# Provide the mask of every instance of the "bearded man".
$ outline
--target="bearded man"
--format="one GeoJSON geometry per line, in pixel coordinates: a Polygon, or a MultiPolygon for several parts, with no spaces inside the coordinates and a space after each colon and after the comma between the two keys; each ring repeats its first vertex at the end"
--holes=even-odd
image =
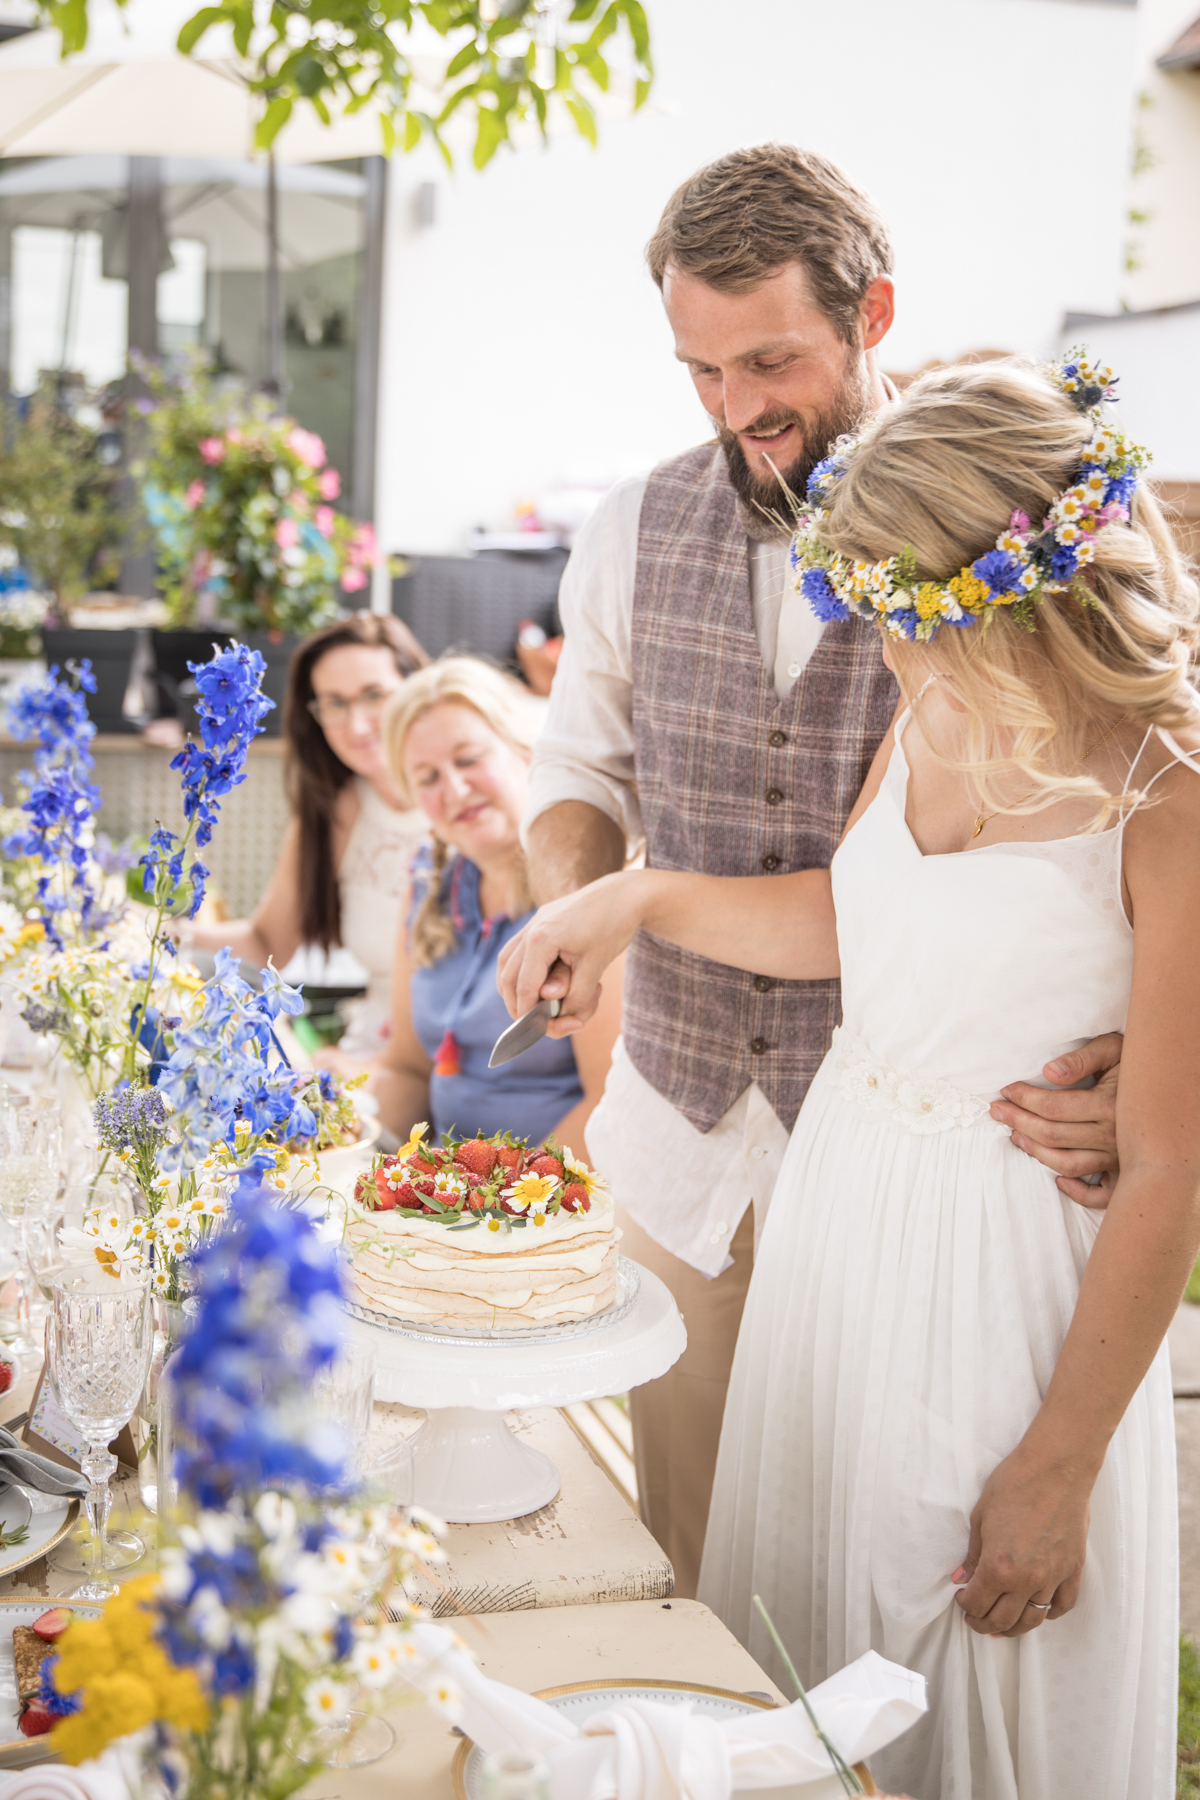
{"type": "MultiPolygon", "coordinates": [[[[874,204],[826,159],[786,145],[736,151],[703,168],[672,195],[646,253],[683,361],[718,437],[611,491],[580,533],[559,596],[567,638],[534,762],[526,841],[534,894],[545,902],[619,868],[642,837],[650,866],[739,877],[828,865],[898,698],[874,634],[856,620],[821,625],[787,580],[788,504],[836,439],[895,396],[876,353],[894,317],[888,230],[874,204]]],[[[689,1347],[672,1372],[631,1395],[641,1514],[673,1563],[677,1595],[695,1595],[729,1371],[760,1229],[795,1115],[841,1016],[837,981],[784,982],[738,972],[640,933],[627,955],[622,1030],[604,1096],[586,1128],[590,1159],[610,1180],[624,1233],[622,1250],[666,1281],[686,1321],[689,1347]]],[[[1021,1146],[1060,1172],[1060,1185],[1078,1201],[1095,1197],[1081,1178],[1112,1167],[1114,1073],[1121,1040],[1101,1039],[1045,1076],[1064,1085],[1104,1072],[1096,1088],[1068,1094],[1016,1084],[993,1109],[1021,1146]]]]}

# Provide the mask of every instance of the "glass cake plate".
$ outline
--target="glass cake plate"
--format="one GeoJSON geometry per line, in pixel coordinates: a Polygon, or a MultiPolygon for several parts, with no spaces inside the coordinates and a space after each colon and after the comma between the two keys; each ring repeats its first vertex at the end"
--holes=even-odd
{"type": "Polygon", "coordinates": [[[508,1347],[547,1344],[580,1338],[610,1328],[627,1318],[636,1304],[641,1284],[641,1276],[638,1265],[618,1254],[615,1297],[612,1305],[603,1312],[585,1320],[516,1328],[498,1326],[489,1328],[448,1326],[401,1319],[374,1310],[348,1299],[343,1302],[346,1311],[356,1319],[404,1338],[429,1343],[452,1342],[458,1345],[503,1345],[508,1347]]]}

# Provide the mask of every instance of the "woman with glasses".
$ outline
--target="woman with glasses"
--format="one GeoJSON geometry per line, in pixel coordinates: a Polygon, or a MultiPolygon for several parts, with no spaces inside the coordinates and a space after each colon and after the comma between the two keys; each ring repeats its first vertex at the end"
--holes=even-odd
{"type": "Polygon", "coordinates": [[[390,1010],[392,961],[411,858],[428,830],[425,815],[406,802],[389,771],[382,738],[383,713],[404,679],[429,660],[407,627],[390,615],[356,614],[315,632],[302,643],[291,660],[283,721],[287,789],[293,815],[269,886],[251,919],[184,928],[181,946],[211,951],[226,945],[252,965],[283,967],[302,944],[346,947],[369,972],[368,990],[340,1045],[339,1067],[375,1056],[386,1034],[390,1010]]]}

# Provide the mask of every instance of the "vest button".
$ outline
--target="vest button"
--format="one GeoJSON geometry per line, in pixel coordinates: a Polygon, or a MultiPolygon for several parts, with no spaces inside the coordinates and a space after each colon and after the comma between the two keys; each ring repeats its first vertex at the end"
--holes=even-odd
{"type": "Polygon", "coordinates": [[[759,975],[755,976],[753,985],[756,991],[760,993],[766,993],[770,991],[773,985],[769,978],[759,975]]]}
{"type": "Polygon", "coordinates": [[[763,856],[761,860],[763,869],[769,873],[774,872],[780,867],[780,859],[776,854],[768,853],[763,856]]]}
{"type": "Polygon", "coordinates": [[[780,747],[786,744],[787,738],[785,733],[778,730],[774,730],[769,735],[768,741],[771,747],[780,747]]]}
{"type": "Polygon", "coordinates": [[[773,806],[781,803],[784,798],[783,792],[777,788],[773,787],[767,790],[765,795],[766,803],[773,806]]]}
{"type": "Polygon", "coordinates": [[[752,1054],[758,1056],[767,1053],[769,1046],[766,1040],[761,1037],[756,1037],[751,1040],[750,1049],[752,1054]]]}

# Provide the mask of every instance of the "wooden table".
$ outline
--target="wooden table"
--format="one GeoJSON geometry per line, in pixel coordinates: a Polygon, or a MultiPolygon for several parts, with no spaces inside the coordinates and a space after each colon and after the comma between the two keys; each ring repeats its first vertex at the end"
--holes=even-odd
{"type": "MultiPolygon", "coordinates": [[[[510,1415],[516,1433],[548,1454],[560,1469],[564,1485],[556,1500],[532,1516],[496,1524],[450,1526],[446,1541],[450,1561],[415,1596],[437,1616],[490,1615],[512,1611],[669,1598],[674,1585],[670,1562],[601,1466],[595,1461],[563,1417],[553,1409],[510,1415]]],[[[135,1527],[150,1544],[152,1554],[129,1571],[131,1578],[154,1567],[155,1520],[141,1515],[136,1476],[123,1468],[113,1479],[112,1529],[135,1527]]],[[[79,1585],[81,1576],[56,1569],[45,1557],[0,1580],[0,1595],[65,1595],[79,1585]]],[[[424,1414],[398,1405],[378,1405],[372,1433],[372,1448],[418,1429],[424,1414]]],[[[35,1377],[31,1373],[5,1395],[0,1420],[11,1419],[27,1407],[35,1377]]]]}
{"type": "MultiPolygon", "coordinates": [[[[505,1613],[456,1626],[486,1673],[530,1692],[576,1681],[669,1679],[686,1680],[782,1700],[779,1691],[716,1616],[698,1602],[641,1600],[621,1605],[580,1605],[505,1613]]],[[[460,1740],[444,1718],[426,1707],[399,1707],[388,1715],[398,1735],[395,1749],[378,1763],[351,1771],[328,1770],[303,1791],[308,1800],[434,1800],[451,1800],[451,1763],[460,1740]]]]}

